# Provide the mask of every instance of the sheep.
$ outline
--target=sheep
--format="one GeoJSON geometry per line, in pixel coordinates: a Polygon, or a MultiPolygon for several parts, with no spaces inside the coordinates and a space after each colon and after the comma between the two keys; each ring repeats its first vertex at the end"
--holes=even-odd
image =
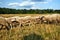
{"type": "Polygon", "coordinates": [[[52,16],[50,15],[45,15],[47,16],[44,15],[42,16],[41,17],[41,21],[45,23],[51,23],[52,21],[52,16]]]}
{"type": "Polygon", "coordinates": [[[8,22],[8,24],[9,22],[12,30],[13,27],[17,27],[20,23],[19,24],[18,19],[21,17],[17,16],[14,16],[16,17],[5,18],[8,22]]]}
{"type": "Polygon", "coordinates": [[[59,15],[60,15],[60,14],[52,14],[50,15],[44,15],[40,17],[41,21],[47,23],[59,23],[56,21],[59,21],[60,17],[59,15]]]}
{"type": "Polygon", "coordinates": [[[51,17],[53,21],[53,22],[58,23],[60,20],[60,14],[52,14],[51,17]]]}
{"type": "Polygon", "coordinates": [[[21,26],[19,25],[28,24],[26,23],[30,22],[30,18],[31,16],[20,17],[18,16],[13,16],[15,17],[5,18],[5,19],[11,24],[12,28],[17,26],[17,25],[21,26]]]}
{"type": "Polygon", "coordinates": [[[30,22],[31,16],[26,16],[24,17],[20,17],[19,21],[21,26],[27,26],[28,25],[29,26],[31,22],[31,20],[30,22]]]}
{"type": "Polygon", "coordinates": [[[0,17],[0,30],[5,29],[9,30],[10,29],[10,25],[9,24],[5,19],[4,17],[0,17]]]}
{"type": "Polygon", "coordinates": [[[36,16],[31,18],[31,22],[33,22],[33,24],[39,24],[40,22],[40,16],[36,16]]]}
{"type": "Polygon", "coordinates": [[[57,23],[60,23],[60,14],[54,14],[56,17],[57,23]]]}
{"type": "Polygon", "coordinates": [[[37,24],[41,23],[40,16],[37,16],[36,19],[37,24]]]}

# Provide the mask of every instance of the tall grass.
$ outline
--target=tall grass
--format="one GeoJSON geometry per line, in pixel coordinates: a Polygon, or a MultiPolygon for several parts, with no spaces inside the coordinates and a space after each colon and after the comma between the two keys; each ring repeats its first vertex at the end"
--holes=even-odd
{"type": "MultiPolygon", "coordinates": [[[[21,27],[19,26],[15,28],[13,28],[9,30],[2,30],[4,29],[0,30],[0,40],[60,40],[60,24],[31,24],[33,25],[21,27]]],[[[29,15],[34,16],[32,15],[36,16],[40,14],[24,14],[26,15],[20,14],[11,14],[7,15],[9,14],[3,14],[5,15],[1,14],[0,16],[6,17],[17,16],[15,15],[20,16],[25,16],[29,15]]]]}
{"type": "MultiPolygon", "coordinates": [[[[4,30],[0,30],[0,40],[27,40],[25,39],[30,40],[31,39],[32,40],[39,40],[38,37],[39,35],[41,37],[45,40],[60,40],[60,25],[52,24],[38,24],[34,25],[34,24],[30,26],[18,27],[8,30],[10,31],[4,30]],[[38,35],[38,36],[33,35],[35,34],[38,35]],[[30,38],[29,37],[30,34],[30,38]],[[31,36],[31,34],[32,34],[32,35],[31,36]],[[35,36],[35,37],[34,38],[34,36],[35,36]],[[32,38],[33,36],[33,39],[32,38]]],[[[40,38],[40,40],[41,40],[41,39],[40,38]]]]}

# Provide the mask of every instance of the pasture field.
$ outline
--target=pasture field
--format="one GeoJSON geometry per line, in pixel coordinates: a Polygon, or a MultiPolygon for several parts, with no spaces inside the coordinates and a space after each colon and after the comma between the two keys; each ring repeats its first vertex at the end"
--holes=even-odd
{"type": "MultiPolygon", "coordinates": [[[[0,15],[0,16],[7,17],[19,16],[23,17],[26,16],[35,16],[44,15],[42,14],[3,14],[5,15],[1,14],[0,15]]],[[[43,14],[46,15],[48,14],[43,14]]]]}
{"type": "MultiPolygon", "coordinates": [[[[29,26],[19,27],[13,28],[9,30],[0,30],[0,40],[60,40],[60,24],[33,24],[29,26]]],[[[32,16],[35,16],[42,15],[42,14],[0,14],[0,16],[6,17],[17,16],[30,16],[28,15],[32,16]]],[[[43,16],[44,15],[46,14],[43,14],[43,16]]]]}

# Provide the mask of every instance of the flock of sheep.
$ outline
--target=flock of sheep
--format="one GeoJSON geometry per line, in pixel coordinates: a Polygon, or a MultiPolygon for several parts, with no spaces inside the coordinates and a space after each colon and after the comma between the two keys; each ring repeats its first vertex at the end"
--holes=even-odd
{"type": "Polygon", "coordinates": [[[60,14],[50,14],[46,15],[42,15],[33,17],[29,16],[22,17],[16,16],[7,18],[1,17],[0,18],[0,30],[4,29],[8,29],[7,30],[14,28],[12,27],[18,27],[29,26],[33,24],[37,24],[46,23],[52,24],[50,23],[60,23],[60,14]]]}

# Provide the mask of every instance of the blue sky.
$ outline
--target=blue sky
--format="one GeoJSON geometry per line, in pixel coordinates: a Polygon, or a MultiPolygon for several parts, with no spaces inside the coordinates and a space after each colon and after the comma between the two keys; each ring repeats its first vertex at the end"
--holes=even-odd
{"type": "Polygon", "coordinates": [[[60,9],[60,0],[0,0],[0,7],[10,8],[19,9],[60,9]]]}

